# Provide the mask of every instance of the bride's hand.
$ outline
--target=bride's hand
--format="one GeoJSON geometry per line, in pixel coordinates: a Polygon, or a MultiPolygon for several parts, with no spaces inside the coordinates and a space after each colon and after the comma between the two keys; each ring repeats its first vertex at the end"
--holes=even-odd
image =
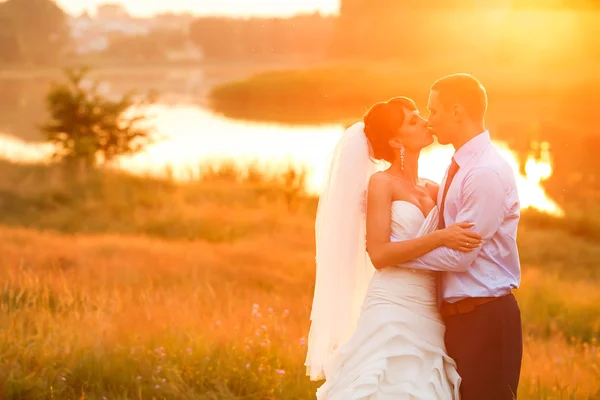
{"type": "Polygon", "coordinates": [[[463,252],[470,252],[478,248],[482,242],[482,237],[478,234],[469,230],[474,224],[470,223],[462,222],[450,226],[442,230],[443,236],[442,242],[446,247],[463,252]]]}

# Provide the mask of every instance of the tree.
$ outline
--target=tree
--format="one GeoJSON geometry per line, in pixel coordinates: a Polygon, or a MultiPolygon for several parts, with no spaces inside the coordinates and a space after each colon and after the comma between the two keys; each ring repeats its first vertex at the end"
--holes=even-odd
{"type": "Polygon", "coordinates": [[[333,33],[335,18],[322,16],[317,13],[312,14],[300,15],[287,18],[263,18],[257,17],[246,19],[241,19],[222,17],[205,17],[199,18],[190,26],[190,38],[201,50],[207,59],[233,60],[264,59],[265,57],[306,56],[314,58],[320,58],[325,56],[329,50],[331,37],[333,33]]]}
{"type": "Polygon", "coordinates": [[[230,18],[210,17],[204,17],[196,20],[190,27],[190,38],[200,47],[207,58],[220,59],[230,59],[235,58],[240,51],[241,43],[242,42],[240,32],[242,23],[230,18]]]}
{"type": "Polygon", "coordinates": [[[19,41],[15,34],[16,30],[16,23],[7,16],[1,13],[2,8],[0,3],[0,63],[15,63],[20,61],[21,55],[19,41]]]}
{"type": "Polygon", "coordinates": [[[136,102],[132,93],[127,94],[117,101],[109,100],[98,93],[98,82],[86,89],[85,79],[90,69],[84,68],[79,70],[67,69],[66,74],[68,81],[64,83],[56,83],[47,96],[46,100],[51,120],[41,127],[48,140],[56,146],[55,158],[68,164],[75,164],[86,170],[95,167],[98,163],[111,161],[117,156],[139,152],[152,142],[151,130],[140,125],[146,120],[145,115],[132,113],[132,109],[152,103],[154,99],[150,96],[136,102]]]}
{"type": "Polygon", "coordinates": [[[67,22],[67,16],[59,6],[52,0],[8,0],[0,4],[0,62],[20,62],[36,64],[43,64],[55,62],[63,53],[70,41],[70,34],[67,22]]]}
{"type": "Polygon", "coordinates": [[[110,38],[109,46],[105,53],[110,56],[129,60],[146,61],[163,61],[168,59],[169,53],[171,51],[182,49],[187,45],[189,38],[187,34],[179,31],[159,30],[154,30],[147,34],[131,36],[120,34],[116,34],[110,38]]]}

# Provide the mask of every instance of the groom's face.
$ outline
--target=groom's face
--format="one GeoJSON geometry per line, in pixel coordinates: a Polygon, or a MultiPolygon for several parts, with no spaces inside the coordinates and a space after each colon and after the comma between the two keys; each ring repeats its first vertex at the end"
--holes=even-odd
{"type": "Polygon", "coordinates": [[[455,129],[453,122],[452,113],[446,110],[439,98],[439,93],[436,91],[431,91],[429,97],[428,106],[429,112],[428,127],[433,135],[437,137],[439,143],[443,145],[452,143],[455,129]]]}

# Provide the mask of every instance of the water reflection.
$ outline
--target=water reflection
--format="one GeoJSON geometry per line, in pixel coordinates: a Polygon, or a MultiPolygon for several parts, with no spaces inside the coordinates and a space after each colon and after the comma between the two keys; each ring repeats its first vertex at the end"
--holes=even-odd
{"type": "Polygon", "coordinates": [[[159,133],[168,138],[150,146],[143,152],[132,156],[124,157],[119,160],[119,167],[138,173],[148,173],[157,175],[172,174],[175,178],[184,180],[194,176],[203,164],[227,161],[240,166],[255,165],[263,169],[270,170],[291,166],[307,169],[309,191],[315,194],[320,186],[320,178],[324,173],[324,161],[342,133],[342,127],[338,125],[311,127],[289,127],[272,124],[248,123],[222,118],[204,109],[192,106],[154,106],[149,111],[150,115],[154,115],[153,123],[159,133]]]}
{"type": "Polygon", "coordinates": [[[10,161],[22,163],[38,163],[47,162],[53,154],[54,148],[51,144],[43,143],[31,143],[7,134],[0,133],[0,158],[10,161]]]}
{"type": "MultiPolygon", "coordinates": [[[[259,64],[253,65],[207,65],[202,67],[123,69],[100,69],[93,74],[93,79],[99,79],[106,94],[116,96],[133,89],[140,93],[157,90],[162,105],[155,110],[162,115],[157,119],[161,132],[168,134],[170,140],[150,152],[151,156],[138,156],[134,160],[122,160],[122,165],[136,171],[153,171],[157,173],[167,164],[187,165],[179,176],[197,172],[197,161],[211,159],[220,154],[235,158],[238,163],[254,158],[264,165],[292,161],[311,166],[315,169],[309,183],[313,188],[318,186],[316,176],[320,176],[322,168],[318,162],[325,152],[319,146],[326,148],[339,137],[342,129],[338,124],[321,127],[283,128],[269,123],[251,124],[220,119],[207,111],[206,94],[212,86],[221,82],[234,80],[276,66],[259,64]],[[236,140],[244,146],[224,142],[230,138],[236,140]],[[318,148],[313,152],[309,146],[312,142],[318,148]],[[211,137],[210,141],[195,137],[211,137]],[[143,162],[144,157],[153,163],[143,162]]],[[[594,207],[600,199],[600,166],[593,150],[600,146],[600,136],[596,132],[600,116],[592,106],[591,92],[583,87],[565,86],[564,90],[548,95],[525,91],[514,97],[509,103],[496,101],[491,95],[487,123],[494,137],[506,143],[520,168],[519,176],[531,182],[520,185],[537,190],[538,195],[526,195],[538,199],[550,197],[565,206],[594,207]],[[544,141],[552,144],[552,160],[544,156],[544,141]],[[539,194],[540,186],[546,190],[545,194],[539,194]],[[535,140],[541,145],[531,147],[535,140]]],[[[0,132],[33,143],[38,142],[44,138],[37,127],[45,121],[44,98],[51,81],[64,79],[59,71],[0,76],[0,132]]],[[[429,175],[438,176],[438,164],[423,165],[423,171],[433,170],[429,175]]],[[[417,103],[424,106],[426,99],[422,97],[417,103]]],[[[554,209],[551,202],[542,208],[554,209]]],[[[444,161],[450,156],[443,151],[444,161]]],[[[13,141],[10,146],[19,146],[13,141]]]]}
{"type": "MultiPolygon", "coordinates": [[[[507,144],[503,142],[495,141],[495,144],[503,156],[508,162],[515,174],[522,209],[533,208],[543,212],[558,216],[563,216],[564,212],[555,201],[549,198],[540,183],[549,178],[552,174],[552,166],[548,160],[529,158],[526,164],[526,174],[521,173],[522,169],[520,165],[518,155],[509,148],[507,144]],[[539,171],[545,171],[545,174],[540,175],[539,171]]],[[[440,183],[442,180],[447,167],[450,163],[454,149],[448,146],[441,146],[436,144],[424,150],[421,156],[419,167],[421,176],[440,183]]]]}
{"type": "MultiPolygon", "coordinates": [[[[324,174],[328,157],[343,132],[343,125],[332,125],[311,127],[305,126],[297,127],[263,123],[250,123],[223,118],[196,106],[155,105],[148,110],[152,122],[163,139],[153,144],[142,153],[120,158],[117,162],[117,167],[139,174],[162,176],[169,174],[179,181],[197,177],[200,167],[209,163],[232,162],[240,166],[255,165],[267,170],[275,170],[292,166],[306,169],[308,190],[313,194],[318,194],[324,174]]],[[[523,208],[533,208],[556,215],[564,214],[559,206],[546,195],[540,183],[552,175],[552,167],[547,146],[538,160],[530,156],[523,169],[516,154],[504,142],[495,142],[515,172],[523,208]]],[[[39,162],[47,159],[53,150],[49,145],[27,143],[9,135],[0,136],[0,156],[14,161],[39,162]]],[[[453,153],[453,148],[436,144],[424,150],[420,160],[420,175],[440,183],[453,153]]]]}

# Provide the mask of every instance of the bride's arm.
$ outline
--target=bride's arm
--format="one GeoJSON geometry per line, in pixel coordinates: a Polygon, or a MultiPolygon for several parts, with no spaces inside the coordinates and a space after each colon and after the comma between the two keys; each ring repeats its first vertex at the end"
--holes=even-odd
{"type": "Polygon", "coordinates": [[[464,235],[474,236],[474,233],[456,227],[448,229],[435,231],[421,237],[393,243],[390,241],[391,231],[391,215],[392,189],[388,177],[378,172],[370,179],[367,202],[367,251],[375,268],[380,269],[385,267],[403,263],[417,258],[439,247],[446,245],[449,241],[454,240],[458,243],[465,243],[464,235]]]}
{"type": "MultiPolygon", "coordinates": [[[[480,233],[484,240],[488,240],[499,230],[505,216],[504,201],[505,195],[503,185],[498,173],[488,168],[481,168],[471,171],[466,178],[460,195],[464,199],[458,211],[457,220],[464,221],[469,221],[473,223],[472,229],[480,233]]],[[[441,247],[418,258],[406,262],[400,267],[426,270],[462,272],[468,269],[480,252],[482,246],[478,246],[469,252],[462,252],[451,248],[441,247]]]]}

